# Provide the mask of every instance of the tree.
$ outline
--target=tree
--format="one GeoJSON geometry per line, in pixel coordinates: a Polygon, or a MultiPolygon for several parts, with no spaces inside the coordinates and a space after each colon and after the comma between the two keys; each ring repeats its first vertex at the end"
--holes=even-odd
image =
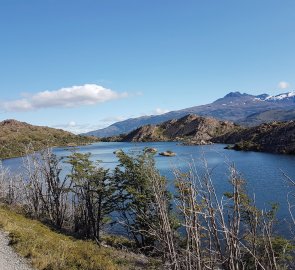
{"type": "MultiPolygon", "coordinates": [[[[120,190],[120,202],[119,211],[121,218],[120,222],[126,230],[128,235],[134,240],[138,248],[146,252],[153,252],[157,250],[158,254],[164,250],[158,246],[164,236],[167,245],[173,246],[172,233],[173,228],[170,221],[170,197],[166,187],[166,178],[160,175],[155,167],[155,163],[153,158],[153,154],[145,151],[136,155],[128,155],[122,151],[118,151],[117,155],[119,159],[119,164],[115,169],[114,176],[116,180],[118,189],[120,190]]],[[[172,250],[173,256],[176,257],[172,250]]]]}
{"type": "Polygon", "coordinates": [[[95,239],[99,244],[100,240],[100,233],[103,227],[108,221],[109,214],[114,211],[117,197],[114,180],[110,175],[108,170],[102,168],[90,160],[90,154],[73,153],[69,158],[69,162],[72,166],[72,171],[69,176],[73,182],[73,196],[72,201],[74,212],[74,223],[76,232],[80,233],[87,238],[95,239]]]}
{"type": "Polygon", "coordinates": [[[53,224],[58,228],[62,228],[66,215],[68,204],[68,198],[72,183],[67,177],[62,177],[61,173],[62,169],[61,164],[62,158],[58,158],[55,154],[52,153],[51,149],[47,149],[42,152],[41,156],[42,162],[41,171],[45,185],[44,190],[45,194],[42,194],[41,198],[46,212],[53,224]]]}

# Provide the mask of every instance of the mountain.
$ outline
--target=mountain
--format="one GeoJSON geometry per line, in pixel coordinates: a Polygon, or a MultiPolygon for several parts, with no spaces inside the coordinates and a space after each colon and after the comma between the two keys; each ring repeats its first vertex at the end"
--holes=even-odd
{"type": "Polygon", "coordinates": [[[24,155],[29,145],[35,150],[39,150],[47,147],[58,146],[71,146],[82,145],[90,143],[97,141],[97,138],[91,137],[87,137],[73,134],[69,132],[58,129],[51,128],[47,127],[35,126],[24,122],[20,122],[16,120],[7,120],[0,122],[0,159],[15,157],[24,155]]]}
{"type": "MultiPolygon", "coordinates": [[[[85,134],[100,137],[105,137],[128,133],[141,126],[150,124],[153,125],[158,124],[173,119],[178,119],[189,114],[194,114],[213,117],[220,120],[226,120],[238,123],[246,123],[248,125],[253,125],[257,123],[252,123],[250,118],[245,122],[245,119],[251,115],[272,110],[282,110],[280,111],[295,109],[295,93],[293,92],[280,94],[275,96],[271,96],[267,94],[258,95],[256,96],[244,93],[236,92],[232,92],[210,104],[192,107],[176,111],[172,111],[161,115],[155,115],[129,119],[115,123],[106,128],[90,132],[85,134]]],[[[272,115],[269,113],[267,121],[272,121],[272,115]]],[[[280,121],[285,119],[276,119],[280,121]]]]}
{"type": "Polygon", "coordinates": [[[233,146],[228,147],[236,150],[255,151],[278,153],[287,154],[295,154],[295,122],[294,120],[286,122],[281,122],[265,123],[258,126],[239,130],[235,130],[219,137],[211,139],[213,142],[222,143],[233,144],[233,146]]]}
{"type": "Polygon", "coordinates": [[[268,110],[261,112],[255,113],[251,115],[250,115],[243,120],[239,122],[239,124],[247,126],[255,126],[260,124],[265,123],[276,121],[285,121],[294,120],[295,118],[295,109],[290,109],[292,110],[268,110]]]}
{"type": "MultiPolygon", "coordinates": [[[[231,122],[227,121],[220,121],[213,118],[199,116],[190,114],[183,117],[179,119],[170,120],[158,125],[147,125],[140,127],[126,135],[121,137],[121,141],[135,142],[168,141],[182,141],[187,144],[206,144],[211,143],[211,139],[240,129],[240,127],[231,122]]],[[[117,137],[114,139],[118,139],[117,137]]]]}

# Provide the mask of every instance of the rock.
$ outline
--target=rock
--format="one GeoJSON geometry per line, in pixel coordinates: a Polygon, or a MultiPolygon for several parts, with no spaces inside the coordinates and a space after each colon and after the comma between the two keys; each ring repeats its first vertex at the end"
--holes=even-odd
{"type": "Polygon", "coordinates": [[[120,149],[116,150],[112,153],[116,155],[122,152],[122,150],[120,149]]]}
{"type": "Polygon", "coordinates": [[[175,155],[177,154],[171,151],[167,151],[159,153],[159,155],[169,157],[177,156],[175,155]]]}
{"type": "Polygon", "coordinates": [[[149,153],[153,154],[157,153],[158,150],[155,148],[145,148],[144,151],[145,153],[149,153]]]}

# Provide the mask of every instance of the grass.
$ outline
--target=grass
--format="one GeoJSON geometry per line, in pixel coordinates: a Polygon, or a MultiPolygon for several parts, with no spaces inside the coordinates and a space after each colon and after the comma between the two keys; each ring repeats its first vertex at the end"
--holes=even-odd
{"type": "Polygon", "coordinates": [[[77,240],[71,237],[53,231],[43,224],[38,221],[29,219],[13,211],[6,206],[0,206],[0,228],[9,233],[10,243],[19,254],[29,260],[34,268],[42,270],[106,270],[133,269],[151,269],[146,259],[134,254],[125,252],[108,247],[101,247],[90,241],[77,240]]]}

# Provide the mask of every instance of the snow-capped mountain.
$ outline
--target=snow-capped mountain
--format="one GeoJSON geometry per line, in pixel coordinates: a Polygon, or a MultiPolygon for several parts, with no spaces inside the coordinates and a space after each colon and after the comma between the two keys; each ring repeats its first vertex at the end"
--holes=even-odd
{"type": "Polygon", "coordinates": [[[264,100],[269,101],[275,101],[290,100],[294,100],[295,102],[295,92],[293,91],[291,92],[289,92],[280,94],[273,96],[269,96],[264,99],[264,100]]]}
{"type": "Polygon", "coordinates": [[[255,95],[251,95],[246,93],[242,93],[238,92],[231,92],[223,97],[209,104],[192,107],[170,112],[160,115],[153,115],[129,119],[115,123],[108,127],[87,133],[87,135],[92,135],[102,137],[117,135],[124,133],[128,133],[133,130],[141,126],[149,124],[158,124],[173,119],[179,119],[189,114],[194,114],[202,116],[209,116],[221,120],[228,120],[249,125],[255,125],[264,122],[295,119],[295,92],[284,93],[273,96],[267,94],[255,95]]]}

